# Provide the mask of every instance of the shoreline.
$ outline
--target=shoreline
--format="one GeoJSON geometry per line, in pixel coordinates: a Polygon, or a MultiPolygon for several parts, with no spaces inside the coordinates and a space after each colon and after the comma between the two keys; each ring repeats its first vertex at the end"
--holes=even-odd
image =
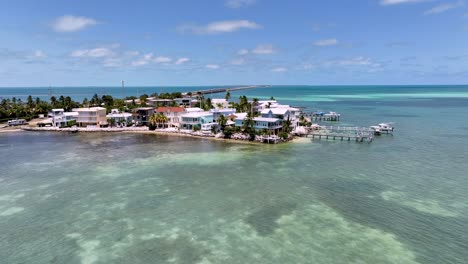
{"type": "Polygon", "coordinates": [[[225,138],[212,136],[206,136],[187,133],[177,131],[150,130],[146,127],[138,128],[75,128],[77,129],[68,128],[60,129],[52,127],[43,128],[35,127],[22,127],[18,128],[5,130],[0,129],[0,133],[29,131],[30,132],[43,132],[76,133],[123,133],[134,134],[157,135],[169,136],[188,137],[200,139],[206,139],[226,142],[233,143],[263,145],[272,145],[288,143],[293,141],[298,137],[293,137],[286,141],[280,141],[276,143],[271,144],[257,141],[243,140],[239,139],[225,138]]]}

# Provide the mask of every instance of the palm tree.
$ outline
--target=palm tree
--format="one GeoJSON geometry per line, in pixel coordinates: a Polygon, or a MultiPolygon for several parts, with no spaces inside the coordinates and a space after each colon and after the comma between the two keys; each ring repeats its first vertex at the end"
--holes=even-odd
{"type": "Polygon", "coordinates": [[[162,113],[157,113],[155,116],[155,120],[158,125],[158,127],[160,127],[162,123],[164,127],[164,124],[168,122],[168,118],[162,113]]]}
{"type": "Polygon", "coordinates": [[[154,130],[155,126],[156,128],[157,120],[157,116],[156,114],[152,114],[149,119],[149,126],[150,130],[154,130]]]}
{"type": "Polygon", "coordinates": [[[224,115],[220,115],[217,120],[218,125],[220,126],[222,131],[224,131],[225,127],[226,127],[227,121],[226,117],[224,115]]]}
{"type": "Polygon", "coordinates": [[[230,97],[231,99],[231,95],[228,89],[225,96],[226,101],[229,101],[230,97]]]}
{"type": "Polygon", "coordinates": [[[110,128],[111,127],[115,126],[116,122],[117,121],[113,118],[108,118],[107,120],[109,124],[110,128]]]}
{"type": "Polygon", "coordinates": [[[288,120],[283,121],[283,131],[287,133],[291,132],[291,127],[292,123],[289,117],[289,115],[287,119],[288,120]]]}

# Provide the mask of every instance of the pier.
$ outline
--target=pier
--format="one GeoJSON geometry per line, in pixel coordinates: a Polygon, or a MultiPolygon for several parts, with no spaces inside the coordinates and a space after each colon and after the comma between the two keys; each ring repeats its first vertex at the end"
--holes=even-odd
{"type": "MultiPolygon", "coordinates": [[[[231,87],[226,87],[209,89],[193,91],[190,93],[193,95],[200,94],[204,94],[223,93],[229,91],[234,91],[250,89],[262,88],[266,88],[271,86],[264,85],[258,86],[260,85],[256,85],[255,86],[251,86],[231,87]]],[[[184,93],[182,94],[187,95],[187,93],[184,93]]]]}
{"type": "Polygon", "coordinates": [[[310,122],[319,121],[340,121],[340,117],[341,115],[335,112],[324,113],[322,112],[305,112],[304,111],[303,116],[310,119],[312,121],[310,122]]]}
{"type": "Polygon", "coordinates": [[[319,139],[348,141],[365,142],[369,143],[373,141],[374,136],[374,132],[372,129],[363,127],[351,127],[329,126],[323,126],[318,129],[309,128],[304,136],[307,137],[312,137],[312,139],[319,139]]]}

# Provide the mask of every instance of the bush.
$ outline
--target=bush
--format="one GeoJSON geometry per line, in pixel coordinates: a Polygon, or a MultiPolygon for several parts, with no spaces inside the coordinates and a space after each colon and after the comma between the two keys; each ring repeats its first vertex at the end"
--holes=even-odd
{"type": "Polygon", "coordinates": [[[281,138],[284,139],[288,139],[289,135],[287,132],[281,132],[277,135],[281,138]]]}

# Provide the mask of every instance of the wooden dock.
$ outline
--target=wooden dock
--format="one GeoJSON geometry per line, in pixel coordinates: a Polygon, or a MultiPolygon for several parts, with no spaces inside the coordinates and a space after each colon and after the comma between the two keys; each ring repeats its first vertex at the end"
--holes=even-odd
{"type": "Polygon", "coordinates": [[[304,111],[303,116],[310,119],[312,121],[310,122],[319,121],[329,121],[333,122],[336,121],[340,121],[340,114],[332,114],[328,113],[322,114],[318,114],[314,112],[305,112],[304,111]]]}
{"type": "Polygon", "coordinates": [[[370,128],[360,127],[351,127],[329,126],[323,126],[319,129],[314,129],[310,128],[304,136],[308,137],[312,137],[312,139],[319,139],[348,141],[365,142],[371,143],[374,138],[374,132],[370,128]]]}

